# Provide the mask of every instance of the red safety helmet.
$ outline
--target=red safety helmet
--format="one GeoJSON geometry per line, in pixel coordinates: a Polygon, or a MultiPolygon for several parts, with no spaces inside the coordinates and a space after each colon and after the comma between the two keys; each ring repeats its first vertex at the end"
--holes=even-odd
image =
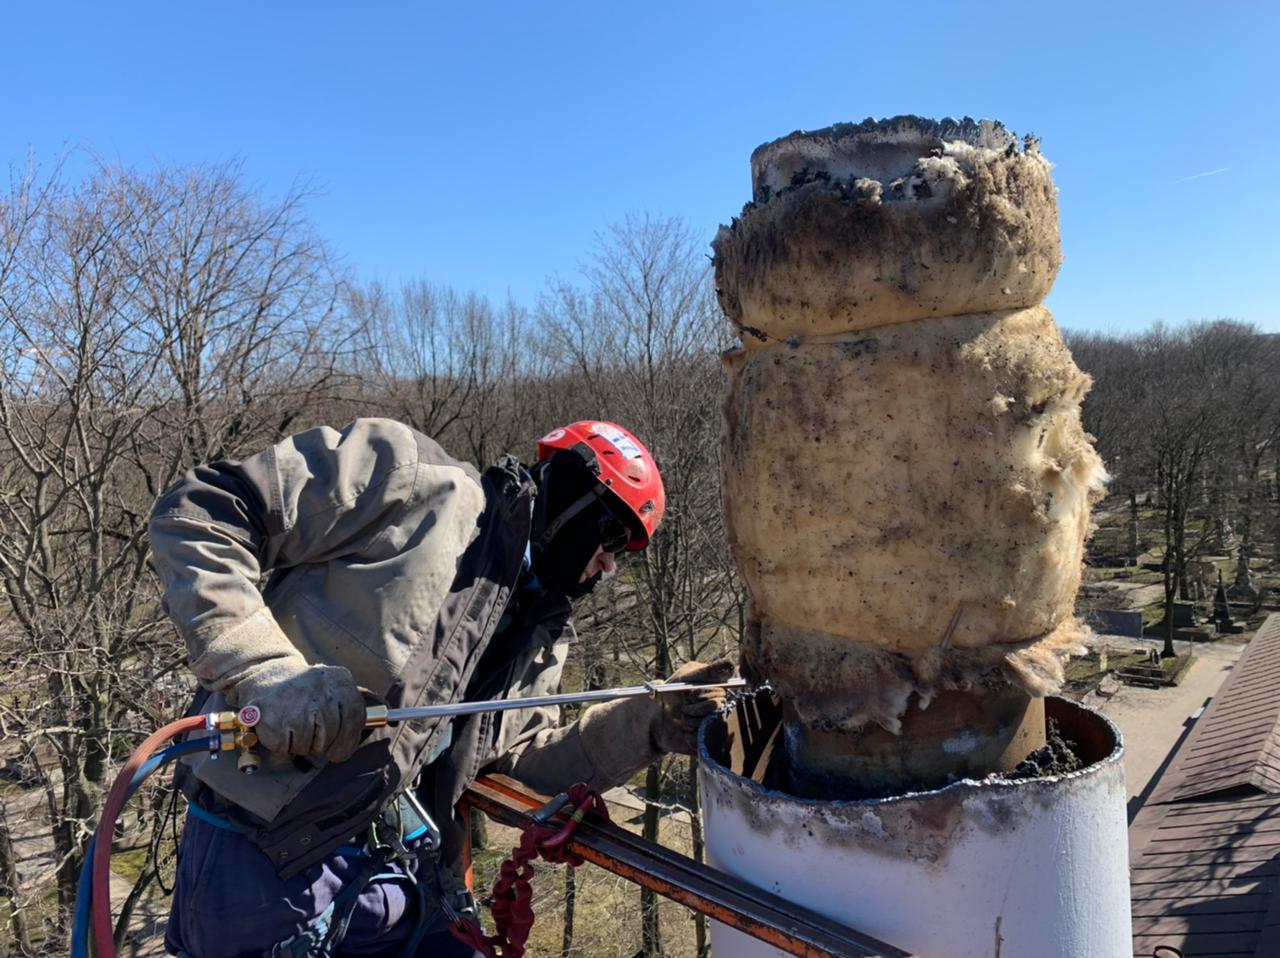
{"type": "Polygon", "coordinates": [[[611,422],[584,420],[552,431],[537,442],[537,461],[545,461],[559,451],[572,451],[581,445],[586,449],[576,449],[588,459],[587,450],[594,455],[595,467],[600,480],[626,507],[633,522],[626,523],[632,528],[632,536],[626,546],[627,551],[638,551],[645,548],[661,520],[665,510],[665,493],[661,477],[654,459],[642,443],[630,432],[611,422]]]}

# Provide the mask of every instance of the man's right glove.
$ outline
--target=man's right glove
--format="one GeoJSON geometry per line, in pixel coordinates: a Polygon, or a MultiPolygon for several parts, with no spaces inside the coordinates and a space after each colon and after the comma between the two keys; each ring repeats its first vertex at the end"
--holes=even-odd
{"type": "Polygon", "coordinates": [[[228,702],[234,709],[253,704],[260,709],[261,717],[254,729],[262,746],[278,764],[296,756],[340,762],[350,757],[359,746],[364,726],[365,704],[351,674],[346,668],[322,665],[308,665],[299,654],[267,660],[258,665],[227,691],[228,702]]]}

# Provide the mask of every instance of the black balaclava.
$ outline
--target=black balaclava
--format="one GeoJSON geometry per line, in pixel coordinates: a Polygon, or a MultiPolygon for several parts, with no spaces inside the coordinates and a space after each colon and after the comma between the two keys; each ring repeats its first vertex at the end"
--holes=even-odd
{"type": "Polygon", "coordinates": [[[539,491],[534,506],[531,548],[532,570],[543,586],[574,599],[590,592],[600,580],[599,574],[581,583],[579,579],[601,543],[600,523],[612,513],[603,500],[611,495],[601,483],[595,471],[582,455],[574,451],[560,451],[534,469],[539,491]],[[546,533],[564,513],[599,486],[601,498],[593,498],[566,520],[548,537],[546,533]]]}

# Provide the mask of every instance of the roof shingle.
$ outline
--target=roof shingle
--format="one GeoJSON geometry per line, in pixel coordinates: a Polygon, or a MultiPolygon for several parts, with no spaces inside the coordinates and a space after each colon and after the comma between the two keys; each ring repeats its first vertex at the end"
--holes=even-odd
{"type": "Polygon", "coordinates": [[[1280,957],[1280,613],[1269,617],[1188,737],[1130,828],[1134,955],[1151,956],[1160,945],[1178,947],[1186,958],[1280,957]]]}

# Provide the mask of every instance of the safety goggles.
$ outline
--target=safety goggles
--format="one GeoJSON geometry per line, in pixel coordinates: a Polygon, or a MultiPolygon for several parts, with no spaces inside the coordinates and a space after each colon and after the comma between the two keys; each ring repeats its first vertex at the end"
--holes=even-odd
{"type": "Polygon", "coordinates": [[[599,522],[600,547],[605,551],[617,555],[624,551],[632,536],[630,528],[613,514],[606,505],[604,515],[599,522]]]}

